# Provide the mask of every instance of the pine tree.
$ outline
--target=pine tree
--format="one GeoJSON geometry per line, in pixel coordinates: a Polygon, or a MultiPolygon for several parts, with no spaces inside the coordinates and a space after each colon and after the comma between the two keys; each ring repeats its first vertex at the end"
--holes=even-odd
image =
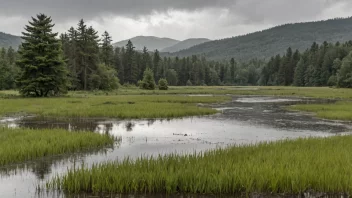
{"type": "Polygon", "coordinates": [[[230,69],[231,83],[234,83],[235,77],[236,66],[236,62],[234,58],[231,58],[230,62],[231,68],[230,69]]]}
{"type": "Polygon", "coordinates": [[[338,86],[341,87],[348,88],[352,88],[352,52],[350,52],[350,54],[343,59],[341,69],[339,70],[337,78],[338,82],[338,86]]]}
{"type": "Polygon", "coordinates": [[[296,50],[293,54],[291,61],[290,66],[288,69],[287,74],[287,85],[292,85],[294,82],[294,75],[297,65],[300,60],[300,54],[298,50],[296,50]]]}
{"type": "Polygon", "coordinates": [[[281,60],[281,61],[278,72],[278,85],[280,85],[284,86],[286,82],[286,66],[288,58],[285,56],[283,56],[281,60]]]}
{"type": "Polygon", "coordinates": [[[15,50],[10,46],[7,51],[7,55],[6,56],[8,57],[6,57],[9,64],[11,65],[15,64],[16,54],[15,50]]]}
{"type": "Polygon", "coordinates": [[[305,74],[306,70],[305,63],[303,59],[304,58],[301,58],[297,65],[297,66],[294,73],[294,85],[297,86],[305,86],[305,74]]]}
{"type": "Polygon", "coordinates": [[[21,58],[17,61],[17,65],[23,70],[17,82],[21,94],[25,96],[29,96],[44,97],[66,93],[68,86],[67,70],[63,58],[63,54],[59,40],[55,37],[59,34],[51,32],[54,25],[51,18],[43,14],[38,14],[36,18],[32,17],[32,21],[25,27],[26,32],[23,32],[23,41],[22,46],[19,51],[21,58]]]}
{"type": "Polygon", "coordinates": [[[102,63],[109,67],[112,67],[114,62],[113,58],[114,56],[114,50],[112,45],[112,41],[111,37],[107,31],[106,30],[102,36],[101,51],[100,59],[101,58],[102,63]]]}
{"type": "MultiPolygon", "coordinates": [[[[88,81],[84,81],[89,84],[90,83],[89,78],[90,80],[90,75],[97,74],[97,72],[99,65],[99,44],[100,40],[99,39],[98,33],[91,25],[87,30],[87,38],[86,53],[87,62],[85,63],[84,70],[85,77],[88,78],[88,81]]],[[[88,86],[89,89],[93,89],[91,88],[88,86]]],[[[87,87],[84,88],[87,89],[87,87]]]]}
{"type": "Polygon", "coordinates": [[[68,67],[69,73],[69,77],[71,84],[71,89],[74,90],[80,89],[82,88],[78,73],[80,68],[79,66],[78,47],[77,43],[78,37],[77,31],[72,27],[68,30],[67,38],[63,38],[63,48],[68,67]]]}
{"type": "Polygon", "coordinates": [[[76,40],[77,46],[77,52],[76,56],[77,62],[76,66],[77,76],[79,76],[79,79],[82,84],[81,88],[82,87],[85,90],[89,89],[88,88],[88,52],[87,50],[88,42],[87,27],[83,19],[81,19],[78,24],[78,27],[76,32],[77,36],[77,42],[76,40]]]}
{"type": "Polygon", "coordinates": [[[156,80],[158,81],[160,77],[158,75],[160,72],[158,70],[160,67],[161,62],[161,58],[158,50],[155,50],[153,58],[153,69],[154,75],[156,80]]]}
{"type": "Polygon", "coordinates": [[[123,46],[120,51],[120,56],[121,62],[118,68],[117,67],[118,75],[119,79],[121,84],[124,84],[125,82],[125,75],[124,71],[125,73],[124,65],[126,61],[125,60],[126,56],[125,58],[125,49],[123,46]]]}
{"type": "Polygon", "coordinates": [[[138,73],[135,53],[135,46],[134,48],[132,41],[131,43],[130,39],[126,45],[126,48],[124,56],[123,65],[124,63],[124,74],[125,78],[124,79],[124,83],[134,84],[138,83],[137,82],[138,73]]]}
{"type": "Polygon", "coordinates": [[[148,50],[145,46],[143,49],[141,61],[140,72],[138,79],[142,79],[143,77],[144,71],[148,68],[152,69],[151,68],[152,63],[151,62],[151,58],[149,54],[148,50]]]}

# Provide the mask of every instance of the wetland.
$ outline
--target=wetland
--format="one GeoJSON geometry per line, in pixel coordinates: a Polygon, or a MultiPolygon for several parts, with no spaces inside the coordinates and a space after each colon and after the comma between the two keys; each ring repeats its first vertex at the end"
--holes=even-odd
{"type": "Polygon", "coordinates": [[[0,127],[12,130],[60,130],[75,133],[87,132],[112,138],[114,143],[87,149],[49,155],[0,166],[0,197],[61,197],[97,195],[142,194],[170,194],[231,195],[245,193],[280,193],[297,194],[313,190],[320,192],[335,193],[350,192],[348,176],[352,175],[344,170],[342,165],[349,161],[349,145],[352,126],[348,120],[342,121],[321,119],[314,114],[289,110],[292,106],[307,105],[334,105],[337,99],[275,96],[228,95],[224,96],[188,94],[185,95],[143,96],[143,102],[136,96],[93,96],[80,103],[70,103],[66,101],[78,101],[86,99],[72,97],[61,99],[46,99],[50,100],[61,100],[63,106],[54,106],[49,112],[50,102],[45,99],[5,99],[8,105],[14,101],[20,105],[22,100],[31,100],[31,106],[19,108],[21,113],[15,111],[9,114],[8,107],[2,108],[3,115],[0,121],[0,127]],[[183,117],[178,114],[158,114],[166,110],[153,106],[153,112],[146,111],[141,118],[135,114],[148,103],[179,105],[170,107],[180,112],[190,112],[190,116],[183,117]],[[314,171],[307,175],[301,174],[299,167],[305,166],[305,173],[317,167],[324,169],[333,169],[334,173],[317,177],[314,171]],[[88,105],[106,103],[97,116],[85,109],[78,111],[79,107],[88,105]],[[348,175],[337,182],[346,182],[340,186],[328,186],[338,173],[348,175]],[[115,109],[120,103],[132,107],[138,103],[143,103],[133,110],[115,109]],[[335,162],[341,166],[334,166],[328,161],[333,155],[335,162]],[[69,108],[76,108],[73,114],[67,118],[69,108]],[[288,179],[296,182],[300,185],[287,184],[288,179]],[[300,180],[304,177],[308,178],[305,183],[300,180]],[[115,112],[131,111],[122,114],[115,112]],[[119,115],[131,115],[129,117],[119,115]]]}

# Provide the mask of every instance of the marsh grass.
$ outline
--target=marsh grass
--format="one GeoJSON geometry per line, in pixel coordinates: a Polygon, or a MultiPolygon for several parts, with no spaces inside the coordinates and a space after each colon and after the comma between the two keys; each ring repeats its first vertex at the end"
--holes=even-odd
{"type": "Polygon", "coordinates": [[[177,96],[140,96],[136,95],[126,96],[97,96],[77,97],[55,98],[29,98],[7,99],[0,99],[0,115],[32,114],[44,117],[48,116],[59,117],[85,118],[89,117],[110,118],[136,118],[170,118],[188,116],[207,115],[217,113],[216,109],[197,107],[197,103],[213,103],[226,101],[230,99],[230,97],[221,96],[217,97],[199,97],[177,96]]]}
{"type": "Polygon", "coordinates": [[[47,188],[62,190],[69,193],[90,193],[97,194],[101,193],[112,194],[118,193],[129,194],[139,193],[146,194],[157,194],[161,193],[170,194],[179,193],[202,194],[211,194],[216,195],[225,194],[232,195],[244,193],[278,193],[297,194],[309,191],[332,193],[352,193],[352,136],[336,136],[328,138],[315,138],[292,140],[286,140],[270,143],[264,143],[248,146],[237,146],[225,149],[219,149],[203,153],[183,156],[175,155],[160,156],[155,158],[140,158],[134,161],[129,159],[119,162],[113,162],[95,165],[91,168],[79,167],[69,171],[64,176],[58,176],[47,183],[47,188]]]}
{"type": "Polygon", "coordinates": [[[310,112],[315,113],[317,117],[324,118],[324,119],[341,120],[346,120],[351,121],[352,119],[352,102],[342,101],[343,102],[338,102],[334,104],[310,104],[296,105],[289,107],[290,110],[294,110],[310,112]]]}
{"type": "Polygon", "coordinates": [[[24,129],[18,129],[0,128],[0,165],[3,165],[31,160],[52,155],[71,153],[111,145],[114,143],[114,138],[107,135],[102,135],[91,132],[73,132],[57,129],[38,130],[24,129]]]}
{"type": "MultiPolygon", "coordinates": [[[[126,87],[122,87],[118,90],[109,92],[103,91],[83,91],[69,92],[68,96],[71,97],[114,96],[119,95],[163,95],[186,94],[209,94],[222,95],[226,94],[241,95],[251,95],[284,96],[310,97],[317,98],[345,99],[352,99],[352,89],[340,88],[318,87],[301,87],[279,86],[272,86],[268,87],[262,86],[176,86],[178,87],[173,86],[169,87],[169,90],[142,90],[136,87],[130,86],[126,87]]],[[[0,97],[14,96],[18,96],[18,92],[11,90],[9,91],[0,91],[0,97]]]]}
{"type": "Polygon", "coordinates": [[[165,91],[156,90],[152,91],[142,90],[134,88],[123,88],[112,94],[139,95],[158,94],[162,95],[167,94],[214,94],[221,95],[225,94],[242,95],[254,95],[279,96],[302,97],[324,98],[339,99],[352,99],[352,89],[335,88],[323,87],[287,87],[280,86],[272,87],[266,87],[244,86],[214,86],[210,87],[204,86],[194,87],[170,87],[169,90],[165,91]]]}

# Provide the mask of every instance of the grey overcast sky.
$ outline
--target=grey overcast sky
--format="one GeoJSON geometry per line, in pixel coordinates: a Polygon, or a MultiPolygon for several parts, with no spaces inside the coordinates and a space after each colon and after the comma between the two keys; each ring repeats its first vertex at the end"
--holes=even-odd
{"type": "Polygon", "coordinates": [[[16,35],[20,35],[23,28],[30,18],[38,13],[44,13],[51,16],[56,25],[54,30],[58,32],[64,32],[72,26],[76,27],[78,20],[82,18],[101,33],[106,30],[112,35],[114,42],[140,35],[149,36],[168,37],[181,40],[192,37],[216,39],[240,35],[286,23],[320,20],[338,17],[345,17],[352,16],[352,0],[0,0],[0,31],[16,35]]]}

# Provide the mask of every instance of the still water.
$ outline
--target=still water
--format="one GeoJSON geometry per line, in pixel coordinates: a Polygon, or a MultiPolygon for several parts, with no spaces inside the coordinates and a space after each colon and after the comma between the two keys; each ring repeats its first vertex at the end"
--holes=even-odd
{"type": "Polygon", "coordinates": [[[114,147],[100,149],[95,151],[50,157],[14,165],[0,167],[0,197],[69,197],[59,192],[37,192],[37,186],[42,185],[51,178],[59,174],[63,174],[69,169],[83,164],[88,167],[94,164],[108,161],[121,160],[125,157],[133,158],[154,155],[162,155],[175,152],[181,154],[198,152],[237,144],[252,144],[263,141],[272,141],[289,138],[310,137],[324,137],[349,133],[352,129],[352,125],[348,122],[330,121],[314,118],[312,115],[286,111],[283,106],[301,103],[328,103],[333,101],[296,98],[256,97],[234,97],[232,102],[213,105],[213,108],[218,109],[220,113],[211,116],[166,120],[124,120],[82,119],[68,119],[62,120],[54,118],[39,119],[34,117],[20,118],[0,118],[0,125],[11,127],[44,128],[62,128],[70,130],[86,130],[114,135],[118,140],[114,147]]]}

